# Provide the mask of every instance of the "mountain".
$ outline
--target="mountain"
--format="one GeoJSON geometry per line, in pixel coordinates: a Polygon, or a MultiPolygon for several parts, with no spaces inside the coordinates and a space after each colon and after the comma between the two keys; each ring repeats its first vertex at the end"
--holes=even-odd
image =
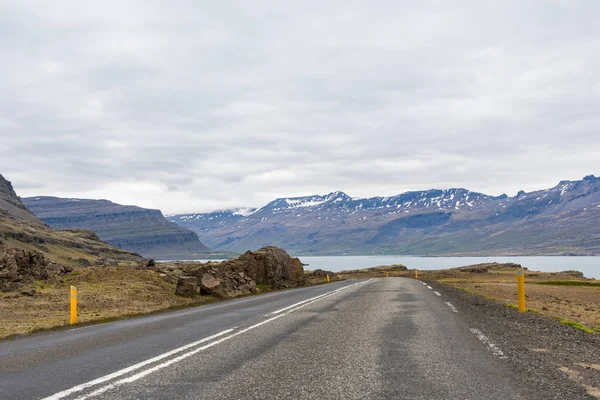
{"type": "Polygon", "coordinates": [[[178,259],[205,258],[210,249],[198,240],[198,235],[192,231],[167,220],[159,210],[146,209],[135,206],[124,206],[105,200],[96,200],[50,197],[31,197],[23,199],[24,203],[34,214],[51,227],[57,229],[79,228],[93,231],[104,241],[114,246],[136,252],[150,258],[167,259],[178,259]]]}
{"type": "Polygon", "coordinates": [[[33,257],[33,252],[41,253],[50,260],[62,265],[71,266],[106,265],[139,265],[144,262],[143,258],[137,254],[117,248],[103,242],[91,231],[79,230],[54,230],[39,219],[28,209],[15,192],[11,183],[0,174],[0,248],[24,250],[33,257]]]}
{"type": "Polygon", "coordinates": [[[205,214],[170,215],[169,220],[196,231],[202,240],[210,246],[240,252],[269,245],[282,247],[295,254],[319,254],[323,255],[352,254],[464,255],[521,255],[600,254],[600,178],[590,175],[578,181],[563,181],[553,188],[529,193],[521,191],[515,196],[491,196],[461,188],[441,190],[413,191],[390,197],[353,198],[342,192],[333,192],[326,195],[276,199],[260,209],[249,209],[245,212],[233,211],[222,211],[205,214]]]}

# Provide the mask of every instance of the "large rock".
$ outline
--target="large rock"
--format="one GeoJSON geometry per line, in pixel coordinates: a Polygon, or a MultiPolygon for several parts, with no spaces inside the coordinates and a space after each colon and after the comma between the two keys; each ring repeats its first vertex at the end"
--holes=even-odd
{"type": "Polygon", "coordinates": [[[181,275],[178,282],[177,291],[193,296],[191,287],[188,291],[183,288],[189,282],[195,282],[200,288],[200,294],[217,296],[222,298],[240,296],[258,292],[257,283],[267,284],[276,289],[300,285],[304,282],[304,273],[303,266],[299,259],[290,257],[283,249],[272,247],[266,247],[254,252],[248,252],[237,258],[221,263],[191,264],[177,263],[167,267],[162,266],[157,268],[164,278],[181,275]]]}
{"type": "Polygon", "coordinates": [[[177,282],[176,291],[176,295],[187,297],[192,297],[196,294],[198,286],[198,281],[196,277],[190,276],[180,276],[177,282]]]}
{"type": "Polygon", "coordinates": [[[215,295],[222,298],[228,297],[220,281],[210,274],[204,273],[201,279],[201,293],[204,294],[215,295]]]}
{"type": "Polygon", "coordinates": [[[48,281],[55,281],[59,280],[67,273],[72,271],[72,268],[61,265],[48,260],[42,253],[36,251],[0,246],[0,290],[5,291],[13,291],[17,290],[24,284],[39,280],[48,281]]]}
{"type": "Polygon", "coordinates": [[[280,288],[304,283],[304,273],[303,266],[299,259],[290,257],[285,250],[272,246],[268,246],[253,252],[248,251],[239,257],[225,262],[218,269],[227,269],[242,272],[256,282],[267,284],[275,288],[280,288]]]}

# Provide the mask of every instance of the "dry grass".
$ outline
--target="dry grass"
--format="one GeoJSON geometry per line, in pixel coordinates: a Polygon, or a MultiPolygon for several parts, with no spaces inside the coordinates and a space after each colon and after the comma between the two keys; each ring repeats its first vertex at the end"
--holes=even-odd
{"type": "Polygon", "coordinates": [[[67,276],[61,284],[48,284],[41,282],[28,286],[36,288],[37,294],[32,297],[24,296],[17,293],[0,293],[0,339],[17,334],[22,334],[68,324],[69,320],[69,285],[78,287],[78,300],[79,322],[84,323],[158,311],[176,307],[180,307],[209,302],[210,297],[192,299],[175,296],[175,285],[165,281],[156,273],[152,271],[135,269],[128,267],[93,267],[91,268],[79,268],[67,276]]]}
{"type": "MultiPolygon", "coordinates": [[[[530,272],[526,274],[526,287],[527,307],[548,316],[556,317],[562,320],[571,320],[582,324],[592,329],[600,329],[600,286],[588,284],[598,283],[598,281],[582,280],[566,277],[560,279],[559,281],[584,282],[589,285],[558,285],[536,284],[540,282],[556,281],[558,276],[545,273],[530,272]]],[[[516,277],[513,271],[494,271],[487,274],[465,274],[461,277],[439,278],[440,282],[511,305],[518,304],[516,277]]]]}

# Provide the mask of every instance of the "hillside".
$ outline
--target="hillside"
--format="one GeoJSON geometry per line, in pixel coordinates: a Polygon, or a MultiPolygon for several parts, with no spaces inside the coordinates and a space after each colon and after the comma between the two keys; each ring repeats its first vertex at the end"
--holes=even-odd
{"type": "Polygon", "coordinates": [[[258,210],[225,211],[203,214],[188,214],[169,217],[171,221],[196,231],[204,242],[211,246],[238,252],[270,245],[282,247],[294,254],[398,254],[421,255],[561,255],[569,254],[590,255],[600,254],[600,178],[590,175],[579,181],[563,181],[553,188],[529,193],[519,192],[514,198],[504,195],[496,197],[463,189],[433,190],[408,192],[396,196],[359,199],[353,198],[342,192],[334,192],[327,195],[276,199],[258,210]]]}
{"type": "Polygon", "coordinates": [[[37,252],[41,253],[50,260],[65,266],[112,265],[138,265],[145,261],[137,254],[116,248],[101,241],[93,232],[81,230],[74,230],[64,231],[51,229],[27,209],[15,192],[10,182],[0,175],[0,245],[5,248],[13,248],[37,252]]]}
{"type": "Polygon", "coordinates": [[[57,229],[67,229],[72,228],[92,230],[104,241],[114,246],[136,252],[146,257],[161,259],[181,259],[204,258],[210,249],[200,242],[196,233],[167,220],[159,210],[146,209],[134,206],[126,206],[113,203],[107,200],[96,200],[49,197],[31,197],[23,199],[24,203],[34,214],[51,227],[57,229]]]}

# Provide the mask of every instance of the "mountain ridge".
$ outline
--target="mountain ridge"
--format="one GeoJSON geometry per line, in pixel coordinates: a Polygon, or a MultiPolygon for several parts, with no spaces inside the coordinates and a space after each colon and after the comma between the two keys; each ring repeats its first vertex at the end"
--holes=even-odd
{"type": "Polygon", "coordinates": [[[146,261],[138,254],[117,248],[101,241],[93,232],[84,230],[54,230],[44,223],[31,212],[16,193],[11,183],[0,174],[0,247],[10,252],[18,249],[35,258],[37,253],[41,253],[48,259],[61,265],[70,266],[113,265],[127,265],[134,266],[142,264],[146,261]]]}
{"type": "Polygon", "coordinates": [[[122,205],[103,199],[99,200],[55,197],[49,196],[36,196],[22,199],[26,206],[45,223],[51,227],[57,229],[82,228],[94,231],[101,239],[114,246],[136,252],[150,258],[193,257],[206,253],[211,250],[199,240],[197,234],[187,228],[179,226],[165,219],[161,211],[128,205],[122,205]]]}
{"type": "Polygon", "coordinates": [[[520,254],[600,254],[600,242],[587,243],[581,236],[600,237],[600,231],[588,221],[583,220],[582,212],[600,225],[600,178],[589,175],[578,181],[562,181],[552,188],[527,193],[523,191],[512,197],[505,195],[493,196],[460,188],[412,191],[386,197],[352,198],[340,190],[324,195],[279,198],[245,215],[236,215],[234,210],[169,216],[169,220],[196,231],[201,239],[210,245],[238,252],[269,244],[285,247],[295,254],[373,254],[456,255],[509,253],[520,254]],[[553,238],[544,232],[541,239],[535,237],[540,226],[552,229],[556,230],[553,238]],[[523,241],[520,245],[508,237],[512,234],[523,241]],[[568,238],[573,234],[580,239],[568,238]]]}

